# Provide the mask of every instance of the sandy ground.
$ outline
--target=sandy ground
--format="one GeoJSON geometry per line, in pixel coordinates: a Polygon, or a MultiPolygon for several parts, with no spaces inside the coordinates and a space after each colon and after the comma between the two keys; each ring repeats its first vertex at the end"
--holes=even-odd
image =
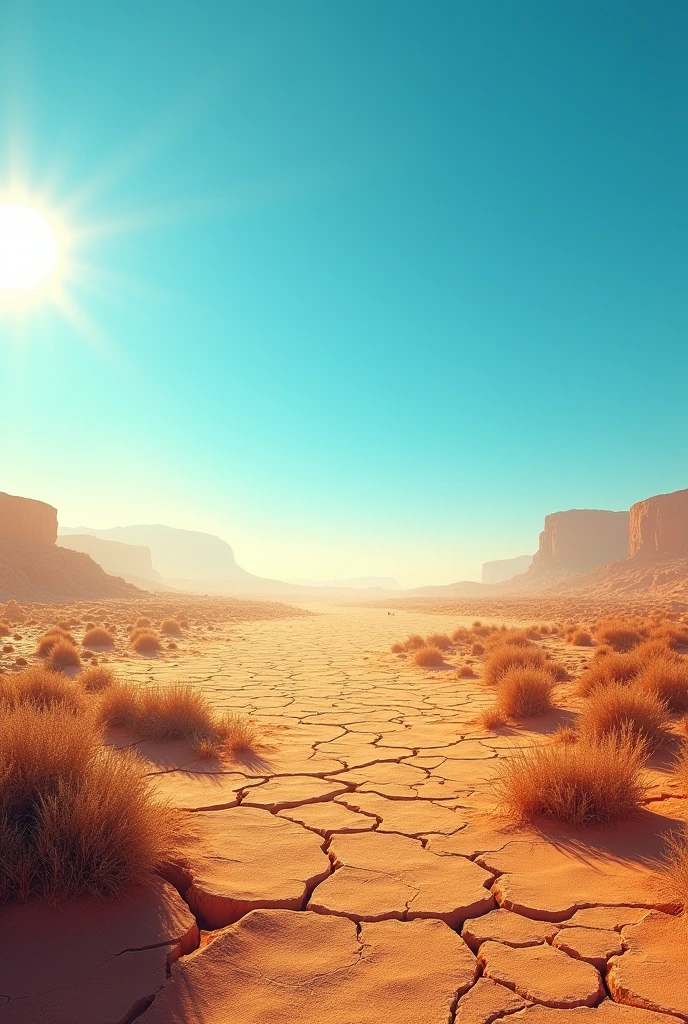
{"type": "MultiPolygon", "coordinates": [[[[184,743],[152,744],[114,730],[109,740],[121,746],[134,745],[146,759],[157,790],[184,813],[183,855],[156,892],[136,895],[116,907],[8,908],[0,916],[0,1022],[22,1024],[51,1020],[52,1024],[123,1024],[137,1018],[148,1024],[485,1024],[510,1014],[517,1021],[650,1024],[688,1016],[687,939],[659,877],[664,835],[688,819],[688,802],[674,791],[666,764],[652,764],[648,801],[638,818],[620,827],[577,831],[563,827],[517,828],[500,818],[492,785],[501,758],[523,746],[539,742],[576,711],[564,683],[556,692],[562,710],[496,734],[481,728],[477,716],[493,699],[477,679],[458,679],[453,668],[424,672],[388,649],[409,634],[449,631],[473,619],[387,609],[317,605],[307,617],[235,624],[179,642],[179,649],[156,658],[110,656],[123,678],[149,682],[180,679],[198,684],[218,708],[245,711],[261,724],[262,746],[225,763],[198,761],[184,743]]],[[[587,655],[548,638],[545,642],[575,673],[587,655]]]]}

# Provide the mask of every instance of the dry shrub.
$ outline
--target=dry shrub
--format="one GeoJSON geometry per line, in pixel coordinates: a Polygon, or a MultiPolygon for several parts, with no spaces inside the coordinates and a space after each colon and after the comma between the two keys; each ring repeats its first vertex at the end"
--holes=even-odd
{"type": "Polygon", "coordinates": [[[477,657],[482,656],[484,653],[485,647],[480,643],[475,643],[472,645],[471,652],[472,656],[477,657]]]}
{"type": "Polygon", "coordinates": [[[135,626],[138,628],[147,628],[151,626],[151,620],[146,617],[141,617],[136,621],[135,626]]]}
{"type": "Polygon", "coordinates": [[[452,646],[452,641],[449,635],[445,634],[433,633],[426,638],[425,645],[429,648],[435,647],[443,651],[449,650],[452,646]]]}
{"type": "Polygon", "coordinates": [[[161,650],[161,642],[157,635],[150,631],[145,630],[143,631],[136,631],[132,634],[131,645],[136,652],[147,654],[156,653],[161,650]]]}
{"type": "Polygon", "coordinates": [[[74,637],[69,633],[62,630],[57,627],[53,627],[40,639],[36,652],[39,657],[47,657],[58,643],[63,642],[71,643],[74,647],[75,643],[74,637]]]}
{"type": "Polygon", "coordinates": [[[182,636],[182,629],[180,624],[176,619],[168,618],[161,623],[160,629],[163,634],[170,636],[182,636]]]}
{"type": "Polygon", "coordinates": [[[4,769],[0,777],[0,903],[39,897],[52,900],[79,897],[121,897],[131,885],[145,883],[170,846],[172,822],[171,812],[153,799],[149,782],[135,754],[123,754],[102,747],[99,735],[87,718],[75,716],[62,709],[42,710],[30,703],[13,708],[0,718],[0,762],[4,769]]]}
{"type": "Polygon", "coordinates": [[[547,660],[547,656],[544,651],[533,645],[526,647],[508,644],[499,646],[485,661],[484,680],[489,685],[496,685],[504,674],[511,669],[516,667],[543,668],[547,660]]]}
{"type": "Polygon", "coordinates": [[[397,654],[404,652],[404,647],[401,643],[395,642],[391,647],[391,652],[397,654]]]}
{"type": "Polygon", "coordinates": [[[572,634],[569,642],[574,646],[585,647],[592,646],[592,638],[589,632],[585,630],[579,629],[572,634]]]}
{"type": "Polygon", "coordinates": [[[616,682],[621,683],[630,683],[639,673],[641,665],[635,653],[628,654],[600,653],[596,654],[589,666],[580,676],[575,690],[579,696],[588,696],[596,690],[610,685],[616,682]]]}
{"type": "Polygon", "coordinates": [[[97,717],[104,726],[133,728],[137,726],[139,718],[139,689],[135,684],[116,682],[103,691],[99,703],[97,717]]]}
{"type": "Polygon", "coordinates": [[[214,711],[201,692],[188,685],[180,683],[172,683],[139,690],[139,719],[137,727],[145,736],[157,740],[191,740],[198,736],[211,736],[216,733],[214,711]]]}
{"type": "Polygon", "coordinates": [[[480,716],[480,722],[485,729],[492,730],[498,729],[506,725],[506,719],[502,711],[496,705],[484,710],[480,716]]]}
{"type": "Polygon", "coordinates": [[[61,671],[69,667],[81,667],[80,655],[75,646],[66,640],[60,640],[52,648],[46,660],[47,667],[52,670],[61,671]]]}
{"type": "Polygon", "coordinates": [[[525,630],[519,629],[503,629],[493,632],[486,644],[487,648],[491,651],[499,647],[504,646],[534,648],[534,644],[527,634],[525,630]]]}
{"type": "Polygon", "coordinates": [[[256,744],[258,733],[255,723],[248,717],[239,713],[226,713],[217,724],[217,731],[225,747],[232,751],[252,749],[256,744]]]}
{"type": "Polygon", "coordinates": [[[683,914],[688,914],[688,829],[684,828],[683,833],[671,834],[665,837],[667,842],[666,858],[667,864],[665,870],[667,896],[680,907],[683,914]]]}
{"type": "Polygon", "coordinates": [[[438,647],[425,647],[416,651],[413,658],[414,663],[419,666],[427,668],[441,666],[444,662],[443,653],[438,647]]]}
{"type": "Polygon", "coordinates": [[[681,712],[688,711],[688,668],[684,660],[671,652],[651,660],[639,673],[634,684],[638,689],[653,693],[673,712],[681,712]]]}
{"type": "Polygon", "coordinates": [[[459,627],[453,631],[451,635],[451,639],[453,643],[468,643],[471,639],[471,634],[469,630],[464,627],[459,627]]]}
{"type": "Polygon", "coordinates": [[[618,619],[609,619],[601,621],[595,632],[595,638],[599,644],[608,644],[615,652],[626,652],[631,650],[644,640],[644,636],[640,631],[624,620],[618,619]]]}
{"type": "Polygon", "coordinates": [[[644,743],[648,749],[653,749],[665,738],[668,721],[667,708],[654,693],[640,690],[637,686],[614,682],[607,686],[593,690],[578,718],[578,727],[582,736],[600,738],[622,731],[644,743]]]}
{"type": "Polygon", "coordinates": [[[515,751],[511,757],[502,761],[496,785],[504,810],[518,820],[527,821],[539,816],[567,823],[574,826],[590,826],[611,823],[628,817],[640,808],[644,793],[642,770],[646,752],[644,747],[627,734],[615,733],[596,741],[583,737],[576,743],[557,743],[515,751]]]}
{"type": "Polygon", "coordinates": [[[88,692],[99,692],[107,689],[114,685],[115,679],[113,671],[105,666],[92,665],[92,666],[81,672],[77,678],[80,685],[88,692]]]}
{"type": "Polygon", "coordinates": [[[409,651],[418,650],[425,646],[425,640],[420,634],[411,634],[404,643],[404,650],[409,651]]]}
{"type": "Polygon", "coordinates": [[[95,626],[87,630],[82,641],[82,646],[87,647],[110,647],[114,645],[114,639],[111,633],[103,627],[95,626]]]}
{"type": "Polygon", "coordinates": [[[476,674],[472,666],[466,664],[461,666],[458,670],[457,674],[459,678],[475,678],[476,674]]]}
{"type": "Polygon", "coordinates": [[[565,744],[570,744],[578,742],[579,736],[578,732],[573,727],[567,726],[559,726],[552,735],[552,741],[565,744]]]}
{"type": "Polygon", "coordinates": [[[497,685],[496,707],[508,718],[522,718],[546,713],[552,708],[551,698],[553,683],[552,676],[542,668],[526,666],[516,666],[502,674],[497,685]]]}
{"type": "Polygon", "coordinates": [[[3,713],[9,709],[28,704],[40,710],[58,708],[76,714],[84,710],[86,706],[84,696],[79,686],[59,672],[53,671],[43,665],[35,665],[15,674],[4,674],[0,679],[0,709],[3,713]]]}
{"type": "Polygon", "coordinates": [[[680,647],[688,646],[688,628],[684,625],[672,625],[664,623],[650,629],[649,636],[653,639],[661,640],[673,649],[680,647]]]}

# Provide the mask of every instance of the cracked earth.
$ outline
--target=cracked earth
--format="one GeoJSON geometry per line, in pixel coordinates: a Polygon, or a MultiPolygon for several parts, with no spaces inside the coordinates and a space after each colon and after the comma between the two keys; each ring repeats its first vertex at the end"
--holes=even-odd
{"type": "MultiPolygon", "coordinates": [[[[664,765],[649,768],[650,795],[639,817],[619,827],[578,831],[566,827],[518,828],[500,817],[491,784],[500,761],[515,749],[545,740],[562,719],[557,712],[496,734],[479,726],[478,715],[492,700],[479,681],[444,670],[425,672],[387,653],[392,642],[413,632],[443,631],[471,621],[414,612],[321,606],[309,617],[242,624],[220,632],[200,650],[180,650],[175,660],[142,660],[122,666],[121,676],[146,683],[182,679],[199,686],[218,709],[244,711],[260,724],[263,746],[222,763],[196,760],[186,744],[141,742],[115,729],[109,741],[139,749],[159,793],[182,812],[184,841],[178,858],[155,885],[114,904],[14,905],[0,910],[0,1021],[15,1024],[317,1024],[484,1024],[509,1016],[524,1024],[665,1024],[672,1019],[688,1021],[688,934],[663,889],[660,873],[663,836],[688,821],[688,800],[675,794],[664,765]]],[[[557,658],[581,659],[559,645],[557,658]]]]}

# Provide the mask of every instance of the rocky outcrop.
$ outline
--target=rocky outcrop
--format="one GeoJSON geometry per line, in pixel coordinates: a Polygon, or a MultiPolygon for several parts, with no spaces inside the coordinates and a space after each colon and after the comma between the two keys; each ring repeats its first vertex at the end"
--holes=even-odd
{"type": "Polygon", "coordinates": [[[108,573],[120,576],[126,579],[133,577],[137,580],[149,580],[161,582],[161,576],[153,567],[151,552],[147,547],[106,540],[87,534],[60,536],[57,541],[59,546],[87,554],[108,573]]]}
{"type": "Polygon", "coordinates": [[[15,541],[44,545],[54,545],[57,535],[57,509],[43,502],[0,492],[0,540],[15,541]]]}
{"type": "Polygon", "coordinates": [[[633,557],[652,558],[671,557],[688,558],[688,488],[671,493],[657,495],[632,505],[630,512],[629,537],[629,555],[633,557]]]}
{"type": "Polygon", "coordinates": [[[507,559],[485,562],[482,567],[482,583],[488,585],[504,582],[527,571],[533,560],[533,555],[522,555],[507,559]]]}
{"type": "Polygon", "coordinates": [[[603,565],[624,559],[628,556],[629,513],[603,510],[575,509],[551,514],[545,517],[544,529],[540,535],[539,548],[533,559],[531,572],[560,570],[570,573],[584,573],[603,565]]]}
{"type": "Polygon", "coordinates": [[[40,602],[91,599],[133,596],[140,592],[135,587],[120,578],[108,575],[87,555],[65,549],[53,544],[31,544],[0,539],[0,600],[36,601],[40,602]]]}

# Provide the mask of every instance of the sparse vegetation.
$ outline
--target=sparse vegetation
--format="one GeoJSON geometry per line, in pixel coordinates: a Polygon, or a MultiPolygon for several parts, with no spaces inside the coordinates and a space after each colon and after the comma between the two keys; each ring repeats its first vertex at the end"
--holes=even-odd
{"type": "Polygon", "coordinates": [[[597,740],[582,738],[576,743],[554,743],[517,751],[500,765],[500,774],[496,784],[503,809],[517,820],[529,820],[539,816],[578,826],[606,824],[627,818],[640,807],[644,792],[641,773],[647,750],[627,734],[614,733],[597,740]]]}
{"type": "Polygon", "coordinates": [[[411,634],[404,643],[404,649],[407,651],[411,651],[418,650],[425,646],[425,640],[420,634],[411,634]]]}
{"type": "Polygon", "coordinates": [[[582,736],[587,736],[598,739],[623,731],[643,742],[648,749],[653,749],[665,738],[668,721],[667,709],[654,693],[640,690],[637,686],[614,682],[592,692],[578,718],[578,728],[582,736]]]}
{"type": "Polygon", "coordinates": [[[81,672],[77,678],[79,684],[88,692],[100,692],[109,688],[114,685],[115,679],[113,671],[105,666],[93,665],[81,672]]]}
{"type": "Polygon", "coordinates": [[[167,618],[161,623],[160,632],[168,636],[182,636],[182,629],[180,624],[175,618],[167,618]]]}
{"type": "Polygon", "coordinates": [[[457,671],[458,678],[475,678],[476,674],[472,666],[467,664],[463,664],[457,671]]]}
{"type": "Polygon", "coordinates": [[[33,665],[16,674],[5,673],[0,676],[0,720],[3,713],[21,706],[28,705],[40,710],[61,709],[72,714],[77,714],[85,710],[86,704],[83,692],[76,682],[69,680],[61,673],[50,669],[44,665],[33,665]]]}
{"type": "Polygon", "coordinates": [[[662,700],[669,710],[673,712],[683,712],[688,711],[688,668],[684,659],[672,651],[667,651],[650,661],[645,667],[640,670],[635,682],[638,689],[653,693],[662,700]]]}
{"type": "Polygon", "coordinates": [[[529,717],[545,713],[552,708],[551,698],[553,683],[552,676],[542,668],[527,666],[513,666],[500,676],[497,686],[496,706],[506,718],[516,718],[529,717]]]}
{"type": "Polygon", "coordinates": [[[594,690],[616,683],[628,683],[638,675],[641,666],[636,653],[624,654],[606,653],[608,654],[596,654],[589,666],[579,677],[576,689],[579,696],[589,696],[594,690]]]}
{"type": "Polygon", "coordinates": [[[413,657],[414,663],[421,667],[427,668],[440,666],[445,663],[442,651],[436,647],[424,647],[417,650],[413,657]]]}
{"type": "Polygon", "coordinates": [[[76,668],[80,667],[81,663],[79,652],[73,644],[64,639],[60,639],[52,648],[46,660],[46,664],[50,670],[63,671],[67,668],[76,668]]]}
{"type": "Polygon", "coordinates": [[[578,629],[571,635],[570,642],[573,646],[584,647],[591,647],[593,642],[590,633],[585,630],[578,629]]]}
{"type": "Polygon", "coordinates": [[[448,634],[433,633],[427,637],[425,643],[428,648],[436,647],[443,651],[448,651],[452,646],[452,640],[448,634]]]}
{"type": "Polygon", "coordinates": [[[114,645],[114,639],[111,633],[103,627],[97,626],[93,626],[86,631],[82,641],[82,646],[91,648],[110,647],[114,645]]]}
{"type": "Polygon", "coordinates": [[[136,652],[142,654],[154,654],[159,652],[162,646],[159,637],[154,633],[146,628],[141,630],[135,630],[131,637],[131,645],[136,652]]]}
{"type": "Polygon", "coordinates": [[[514,668],[543,668],[547,661],[547,655],[543,650],[528,642],[528,646],[524,646],[508,644],[499,645],[485,661],[484,672],[484,679],[487,684],[492,686],[497,685],[504,674],[514,668]]]}
{"type": "Polygon", "coordinates": [[[626,652],[631,650],[643,641],[644,637],[643,633],[623,619],[604,619],[595,630],[595,638],[599,644],[609,645],[615,652],[626,652]]]}
{"type": "Polygon", "coordinates": [[[487,730],[496,730],[506,725],[506,719],[502,711],[497,706],[493,706],[484,710],[480,716],[480,722],[487,730]]]}
{"type": "Polygon", "coordinates": [[[666,889],[668,897],[679,906],[683,915],[688,914],[688,829],[684,828],[683,833],[674,833],[665,837],[667,842],[665,875],[666,879],[666,889]]]}

